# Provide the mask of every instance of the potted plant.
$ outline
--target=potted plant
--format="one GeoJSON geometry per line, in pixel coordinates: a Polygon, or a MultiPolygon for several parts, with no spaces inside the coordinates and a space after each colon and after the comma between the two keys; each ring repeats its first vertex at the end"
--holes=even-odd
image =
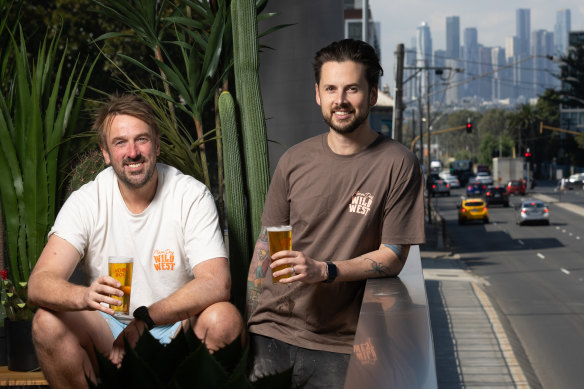
{"type": "Polygon", "coordinates": [[[72,69],[63,69],[68,49],[61,49],[60,34],[49,39],[48,32],[35,55],[29,55],[26,44],[27,40],[18,24],[14,29],[6,28],[6,23],[0,23],[0,39],[3,43],[0,47],[0,195],[6,259],[4,264],[6,280],[2,282],[2,292],[9,309],[6,313],[12,324],[6,328],[9,345],[17,322],[30,329],[34,309],[26,304],[26,287],[29,276],[46,242],[49,229],[54,222],[55,212],[60,198],[63,166],[68,147],[64,140],[71,136],[76,124],[81,103],[93,65],[86,69],[86,64],[76,63],[72,69]],[[19,298],[22,303],[10,304],[19,298]],[[18,308],[23,302],[24,308],[18,308]]]}

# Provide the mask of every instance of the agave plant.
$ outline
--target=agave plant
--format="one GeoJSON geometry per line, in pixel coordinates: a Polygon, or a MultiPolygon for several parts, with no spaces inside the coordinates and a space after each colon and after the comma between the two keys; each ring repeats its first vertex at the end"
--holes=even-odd
{"type": "Polygon", "coordinates": [[[13,66],[3,68],[0,96],[0,199],[2,207],[9,278],[17,286],[27,282],[30,274],[45,244],[48,231],[54,220],[59,197],[63,157],[67,150],[64,140],[71,135],[76,125],[81,103],[93,66],[78,62],[65,76],[64,62],[68,54],[66,48],[60,53],[60,34],[51,39],[46,36],[36,55],[29,56],[24,35],[21,28],[19,36],[15,37],[9,30],[4,30],[1,39],[11,42],[1,48],[0,59],[10,58],[13,66]]]}

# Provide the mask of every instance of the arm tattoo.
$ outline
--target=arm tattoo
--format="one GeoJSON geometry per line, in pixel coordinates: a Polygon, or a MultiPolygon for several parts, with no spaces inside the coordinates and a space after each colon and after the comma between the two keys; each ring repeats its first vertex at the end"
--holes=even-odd
{"type": "Polygon", "coordinates": [[[248,274],[247,291],[247,314],[248,318],[255,309],[257,305],[257,300],[263,289],[263,285],[265,277],[269,271],[270,258],[269,251],[267,230],[263,226],[255,247],[248,274]]]}
{"type": "Polygon", "coordinates": [[[364,257],[364,260],[369,261],[371,264],[371,270],[365,271],[368,273],[374,273],[375,276],[389,276],[390,274],[390,269],[386,266],[380,262],[378,262],[373,259],[368,257],[364,257]]]}

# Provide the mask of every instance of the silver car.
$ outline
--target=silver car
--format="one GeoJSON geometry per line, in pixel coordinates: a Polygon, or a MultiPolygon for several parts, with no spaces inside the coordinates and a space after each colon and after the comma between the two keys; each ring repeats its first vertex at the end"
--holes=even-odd
{"type": "Polygon", "coordinates": [[[540,223],[548,225],[550,224],[550,214],[549,209],[546,204],[542,201],[538,200],[523,200],[517,208],[516,219],[517,224],[521,225],[529,223],[540,223]]]}

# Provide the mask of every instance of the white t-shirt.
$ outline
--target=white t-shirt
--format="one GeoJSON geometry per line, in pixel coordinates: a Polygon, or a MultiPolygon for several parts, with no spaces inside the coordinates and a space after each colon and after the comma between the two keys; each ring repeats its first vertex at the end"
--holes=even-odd
{"type": "Polygon", "coordinates": [[[61,209],[49,234],[55,234],[72,244],[81,255],[87,277],[90,283],[99,277],[108,274],[108,256],[128,256],[134,258],[132,289],[130,305],[130,314],[139,306],[148,306],[168,296],[194,278],[192,270],[197,264],[209,259],[227,256],[212,195],[204,184],[170,166],[158,164],[158,185],[156,194],[149,206],[141,214],[133,214],[127,208],[119,190],[117,178],[111,166],[100,173],[94,181],[87,183],[69,197],[61,209]]]}

